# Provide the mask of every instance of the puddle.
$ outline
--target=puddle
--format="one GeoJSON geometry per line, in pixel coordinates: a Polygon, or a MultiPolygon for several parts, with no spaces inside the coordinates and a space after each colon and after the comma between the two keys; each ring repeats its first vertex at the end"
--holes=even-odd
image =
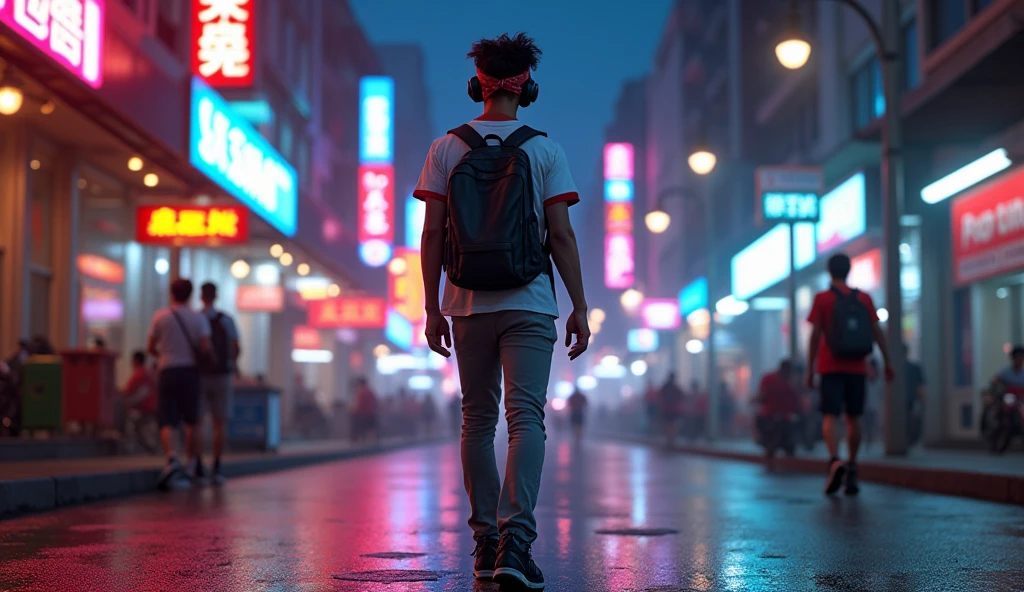
{"type": "Polygon", "coordinates": [[[381,583],[387,584],[409,582],[434,582],[445,576],[446,572],[419,570],[373,570],[371,571],[356,572],[341,574],[332,574],[332,578],[336,580],[381,583]]]}

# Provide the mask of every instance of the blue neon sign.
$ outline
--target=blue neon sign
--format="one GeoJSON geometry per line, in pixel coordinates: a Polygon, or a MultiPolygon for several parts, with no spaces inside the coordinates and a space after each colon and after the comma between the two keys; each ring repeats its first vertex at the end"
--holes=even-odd
{"type": "Polygon", "coordinates": [[[701,276],[689,284],[680,291],[679,298],[680,313],[684,318],[694,311],[707,308],[708,304],[708,286],[706,277],[701,276]]]}
{"type": "Polygon", "coordinates": [[[634,193],[634,188],[633,181],[629,180],[605,180],[605,198],[607,202],[629,202],[633,201],[634,193]]]}
{"type": "Polygon", "coordinates": [[[392,308],[387,311],[385,330],[385,337],[395,345],[400,348],[407,351],[412,348],[413,338],[413,328],[411,323],[403,316],[392,308]]]}
{"type": "Polygon", "coordinates": [[[638,329],[632,329],[627,332],[627,350],[632,353],[650,353],[658,350],[660,344],[659,333],[651,329],[642,328],[638,329]]]}
{"type": "Polygon", "coordinates": [[[392,78],[381,76],[368,76],[360,79],[360,160],[361,164],[388,163],[393,162],[394,144],[394,83],[392,78]]]}
{"type": "Polygon", "coordinates": [[[406,246],[411,249],[420,250],[422,233],[425,219],[426,205],[424,201],[408,196],[406,202],[405,216],[406,220],[406,246]]]}
{"type": "Polygon", "coordinates": [[[190,163],[286,236],[294,236],[297,230],[298,182],[296,171],[254,128],[234,111],[222,97],[199,78],[193,76],[191,88],[190,139],[190,163]]]}

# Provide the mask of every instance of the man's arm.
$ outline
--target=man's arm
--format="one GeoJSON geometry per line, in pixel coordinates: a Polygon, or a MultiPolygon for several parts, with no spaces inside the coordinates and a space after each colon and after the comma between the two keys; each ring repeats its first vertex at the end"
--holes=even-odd
{"type": "Polygon", "coordinates": [[[822,330],[819,324],[814,324],[812,330],[809,340],[807,358],[807,371],[809,375],[813,375],[816,365],[816,361],[822,337],[822,330]]]}
{"type": "Polygon", "coordinates": [[[587,305],[584,290],[578,247],[575,234],[570,221],[567,201],[560,201],[545,207],[552,257],[573,304],[573,311],[566,323],[566,346],[571,346],[569,353],[570,360],[574,360],[584,353],[588,347],[591,334],[587,316],[587,305]],[[573,333],[577,336],[575,345],[570,343],[573,333]]]}
{"type": "Polygon", "coordinates": [[[146,350],[152,357],[158,357],[159,353],[156,347],[157,336],[156,335],[157,329],[156,318],[154,318],[152,322],[148,333],[146,350]]]}
{"type": "Polygon", "coordinates": [[[450,353],[447,348],[451,346],[451,336],[447,320],[441,315],[439,301],[440,284],[442,271],[446,223],[447,219],[447,203],[438,199],[426,199],[426,209],[424,225],[421,241],[421,267],[424,285],[425,307],[427,318],[426,337],[431,350],[445,357],[449,357],[450,353]]]}

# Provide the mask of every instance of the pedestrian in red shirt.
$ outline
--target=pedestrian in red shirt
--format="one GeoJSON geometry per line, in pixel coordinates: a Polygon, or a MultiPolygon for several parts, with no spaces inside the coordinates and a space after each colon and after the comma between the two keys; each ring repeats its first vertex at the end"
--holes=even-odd
{"type": "Polygon", "coordinates": [[[156,383],[154,375],[146,367],[146,353],[140,350],[134,352],[132,360],[133,371],[122,392],[124,406],[128,409],[135,409],[148,414],[155,414],[157,410],[156,383]]]}
{"type": "Polygon", "coordinates": [[[808,365],[807,384],[809,388],[814,388],[814,372],[820,373],[820,397],[824,437],[830,455],[829,472],[825,494],[835,494],[845,481],[847,495],[856,495],[858,490],[856,459],[861,439],[860,419],[865,409],[867,360],[876,343],[884,358],[886,379],[891,381],[894,375],[885,338],[879,326],[875,305],[869,295],[847,286],[846,280],[851,268],[851,260],[847,254],[836,254],[828,259],[828,270],[832,280],[830,288],[816,295],[808,320],[813,326],[808,349],[808,365]],[[849,459],[845,464],[838,458],[838,438],[836,422],[841,414],[845,416],[847,444],[849,459]]]}
{"type": "Polygon", "coordinates": [[[761,442],[768,458],[772,458],[778,448],[782,448],[789,457],[795,453],[795,428],[796,420],[802,408],[800,395],[794,387],[793,380],[794,370],[791,360],[783,360],[776,371],[765,375],[761,381],[757,398],[759,404],[757,424],[761,442]]]}

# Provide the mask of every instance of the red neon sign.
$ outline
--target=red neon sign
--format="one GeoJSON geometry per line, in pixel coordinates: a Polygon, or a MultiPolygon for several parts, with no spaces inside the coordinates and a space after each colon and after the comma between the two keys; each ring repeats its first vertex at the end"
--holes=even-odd
{"type": "Polygon", "coordinates": [[[254,81],[255,15],[255,0],[192,0],[192,71],[214,87],[250,87],[254,81]]]}
{"type": "Polygon", "coordinates": [[[379,240],[393,245],[394,237],[394,174],[392,165],[364,165],[359,168],[359,221],[358,238],[361,243],[373,240],[379,240]]]}
{"type": "Polygon", "coordinates": [[[82,254],[77,257],[77,269],[81,275],[112,284],[119,284],[124,282],[125,278],[125,269],[121,264],[106,258],[100,256],[89,254],[82,254]]]}
{"type": "Polygon", "coordinates": [[[425,317],[423,279],[420,252],[406,248],[398,248],[392,261],[399,260],[403,262],[398,269],[402,273],[394,273],[389,268],[389,295],[388,302],[389,306],[416,326],[425,317]]]}
{"type": "Polygon", "coordinates": [[[308,302],[307,311],[308,316],[307,325],[319,329],[340,329],[344,328],[359,329],[381,329],[385,327],[387,309],[385,300],[380,298],[336,298],[326,300],[312,301],[308,302]]]}
{"type": "Polygon", "coordinates": [[[239,244],[248,242],[248,210],[242,206],[141,206],[137,209],[136,224],[136,241],[142,244],[171,245],[179,246],[190,245],[215,246],[225,244],[239,244]]]}
{"type": "Polygon", "coordinates": [[[305,326],[295,326],[293,329],[293,349],[298,349],[317,350],[322,349],[322,344],[319,330],[313,327],[305,326]]]}
{"type": "Polygon", "coordinates": [[[265,312],[274,313],[282,311],[284,307],[285,297],[284,289],[280,286],[250,285],[239,285],[236,292],[236,307],[239,312],[265,312]]]}

